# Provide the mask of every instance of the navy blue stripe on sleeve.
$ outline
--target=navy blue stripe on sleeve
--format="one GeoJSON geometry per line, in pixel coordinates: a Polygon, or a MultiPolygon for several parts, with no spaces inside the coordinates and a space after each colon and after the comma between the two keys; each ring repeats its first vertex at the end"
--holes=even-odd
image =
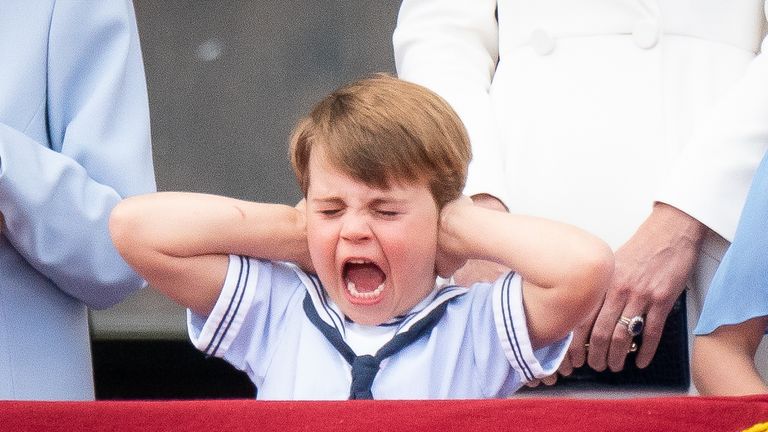
{"type": "Polygon", "coordinates": [[[508,343],[510,344],[515,359],[527,380],[532,380],[535,378],[532,371],[525,361],[520,347],[518,341],[512,318],[512,314],[510,286],[515,273],[511,271],[505,278],[502,285],[501,296],[502,311],[508,343]]]}
{"type": "MultiPolygon", "coordinates": [[[[244,278],[239,291],[239,297],[237,303],[233,312],[231,316],[227,321],[227,325],[222,334],[220,339],[216,346],[211,355],[215,355],[218,350],[234,319],[237,315],[243,300],[246,289],[245,288],[249,278],[251,262],[249,258],[245,258],[245,263],[246,269],[244,278]]],[[[233,298],[238,295],[236,293],[233,298]]]]}
{"type": "Polygon", "coordinates": [[[225,323],[227,323],[230,312],[235,304],[235,300],[239,298],[232,317],[234,317],[240,305],[245,289],[248,277],[248,272],[250,268],[250,263],[247,258],[239,256],[239,267],[238,277],[234,291],[226,310],[221,319],[213,336],[204,351],[206,355],[213,356],[218,349],[231,323],[231,318],[229,318],[229,324],[222,330],[225,323]],[[215,348],[211,352],[211,348],[216,343],[215,348]],[[215,342],[218,339],[218,343],[215,342]]]}

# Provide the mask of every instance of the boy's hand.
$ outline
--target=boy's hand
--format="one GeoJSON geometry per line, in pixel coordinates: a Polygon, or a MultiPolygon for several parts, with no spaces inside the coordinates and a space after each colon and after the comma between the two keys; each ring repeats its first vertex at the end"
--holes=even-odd
{"type": "Polygon", "coordinates": [[[556,372],[554,374],[538,379],[534,379],[526,383],[525,385],[530,388],[534,388],[540,386],[538,385],[543,384],[546,386],[552,386],[556,384],[558,376],[556,372]]]}
{"type": "MultiPolygon", "coordinates": [[[[477,260],[468,260],[465,265],[457,270],[453,276],[456,284],[463,286],[468,287],[475,283],[484,282],[493,282],[502,275],[509,272],[509,268],[491,261],[477,260]]],[[[472,195],[472,200],[474,205],[503,212],[507,211],[506,207],[496,198],[487,194],[472,195]]]]}
{"type": "Polygon", "coordinates": [[[457,199],[446,204],[441,211],[438,238],[438,244],[436,260],[436,271],[440,277],[450,277],[457,270],[466,264],[467,259],[458,230],[470,221],[463,220],[463,210],[473,206],[472,200],[468,197],[462,196],[457,199]]]}

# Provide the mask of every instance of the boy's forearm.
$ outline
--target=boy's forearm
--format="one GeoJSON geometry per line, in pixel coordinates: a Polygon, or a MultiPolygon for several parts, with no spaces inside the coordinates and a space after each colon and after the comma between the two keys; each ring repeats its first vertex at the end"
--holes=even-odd
{"type": "Polygon", "coordinates": [[[253,203],[219,196],[189,193],[176,193],[166,192],[133,197],[123,201],[114,208],[110,220],[110,233],[119,252],[132,267],[154,288],[180,304],[206,316],[213,308],[224,284],[228,265],[227,254],[237,254],[273,260],[294,261],[306,267],[309,261],[304,230],[303,218],[300,212],[292,207],[281,205],[253,203]]]}
{"type": "Polygon", "coordinates": [[[295,208],[285,205],[257,203],[212,195],[166,192],[135,197],[125,200],[114,210],[110,224],[117,244],[121,243],[120,238],[124,236],[123,248],[144,248],[166,255],[179,258],[217,254],[238,254],[273,260],[302,261],[308,256],[302,215],[295,208]]]}
{"type": "Polygon", "coordinates": [[[458,253],[467,258],[482,259],[496,262],[509,267],[518,272],[528,281],[538,286],[549,288],[567,284],[574,279],[584,277],[583,273],[604,261],[611,261],[612,253],[606,244],[590,234],[571,226],[539,218],[512,214],[480,208],[476,206],[459,206],[443,220],[444,230],[452,238],[452,242],[458,253]]]}

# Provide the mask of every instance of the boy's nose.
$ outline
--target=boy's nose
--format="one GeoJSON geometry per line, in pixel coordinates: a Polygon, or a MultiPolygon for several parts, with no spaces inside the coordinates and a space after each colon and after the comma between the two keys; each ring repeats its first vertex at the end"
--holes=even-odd
{"type": "Polygon", "coordinates": [[[343,224],[341,230],[341,237],[350,241],[358,241],[370,238],[371,234],[367,219],[359,215],[352,215],[348,214],[344,216],[343,224]]]}

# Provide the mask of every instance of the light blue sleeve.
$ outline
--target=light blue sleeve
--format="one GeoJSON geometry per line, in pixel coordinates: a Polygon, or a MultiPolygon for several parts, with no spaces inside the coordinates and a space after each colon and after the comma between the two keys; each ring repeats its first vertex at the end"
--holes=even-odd
{"type": "Polygon", "coordinates": [[[519,274],[510,273],[501,277],[491,286],[476,287],[471,288],[469,294],[475,298],[470,322],[473,328],[472,332],[475,336],[474,346],[476,370],[480,371],[477,378],[486,393],[484,397],[501,397],[509,395],[531,380],[548,376],[556,372],[566,353],[572,338],[572,334],[547,346],[534,350],[528,332],[527,323],[522,294],[522,279],[519,274]]]}
{"type": "Polygon", "coordinates": [[[223,358],[235,367],[246,372],[256,385],[260,385],[278,343],[282,341],[287,326],[301,325],[301,320],[295,318],[297,312],[303,316],[302,303],[306,290],[294,268],[290,265],[231,255],[223,288],[215,306],[208,316],[202,316],[187,310],[188,334],[193,345],[207,355],[223,358]]]}
{"type": "MultiPolygon", "coordinates": [[[[129,0],[72,1],[60,0],[53,5],[47,41],[46,73],[13,69],[13,59],[1,59],[0,80],[11,83],[35,80],[42,89],[13,100],[0,100],[0,112],[10,112],[7,105],[35,104],[35,117],[23,125],[0,122],[0,211],[6,220],[2,230],[12,245],[34,268],[56,284],[59,288],[93,308],[103,308],[113,305],[142,286],[143,282],[121,258],[112,245],[107,226],[110,211],[122,197],[155,191],[150,139],[149,112],[145,79],[133,6],[129,0]]],[[[19,57],[30,47],[19,44],[19,57]]]]}
{"type": "Polygon", "coordinates": [[[768,153],[758,169],[752,183],[733,242],[724,257],[714,277],[706,296],[702,313],[694,333],[698,335],[708,334],[721,326],[741,323],[753,318],[768,315],[768,153]]]}
{"type": "Polygon", "coordinates": [[[523,304],[522,279],[520,275],[511,273],[495,282],[493,290],[493,308],[497,334],[506,357],[516,374],[520,377],[523,384],[535,379],[546,377],[554,373],[562,362],[572,338],[572,332],[563,339],[538,349],[534,350],[528,333],[527,318],[523,304]]]}

